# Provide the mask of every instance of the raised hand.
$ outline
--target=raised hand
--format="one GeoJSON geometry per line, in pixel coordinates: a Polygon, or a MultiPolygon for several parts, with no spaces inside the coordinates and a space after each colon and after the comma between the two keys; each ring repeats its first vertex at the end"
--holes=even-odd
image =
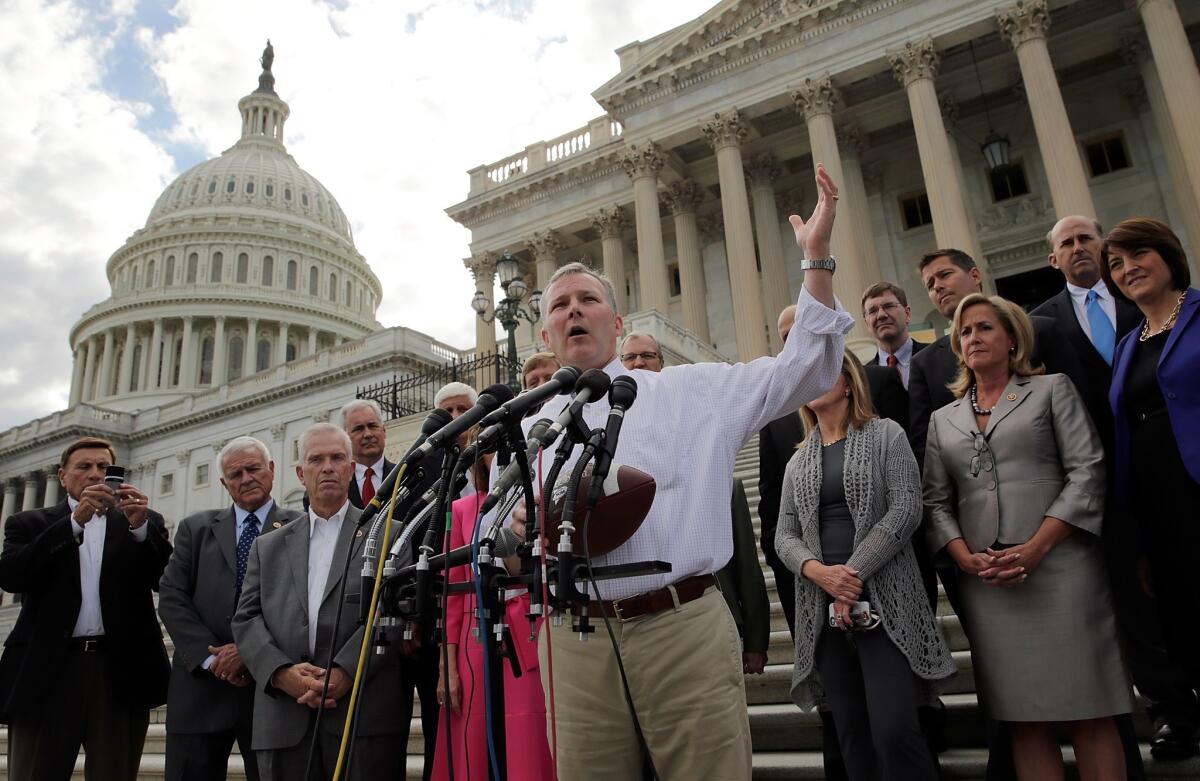
{"type": "Polygon", "coordinates": [[[798,215],[789,215],[789,220],[794,230],[796,243],[803,250],[805,258],[824,258],[829,256],[832,231],[836,213],[836,204],[839,197],[837,187],[823,166],[818,163],[816,177],[818,199],[812,214],[807,222],[798,215]]]}

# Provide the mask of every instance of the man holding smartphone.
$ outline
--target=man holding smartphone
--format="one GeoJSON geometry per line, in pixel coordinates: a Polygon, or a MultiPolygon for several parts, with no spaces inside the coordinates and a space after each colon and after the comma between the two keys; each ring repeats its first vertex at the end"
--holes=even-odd
{"type": "Polygon", "coordinates": [[[72,775],[81,744],[86,749],[86,779],[136,780],[151,707],[165,703],[169,667],[151,596],[172,551],[162,516],[149,509],[146,494],[119,478],[112,444],[105,440],[86,436],[65,448],[57,475],[68,497],[55,506],[17,513],[6,521],[0,564],[0,588],[23,595],[21,611],[0,658],[0,720],[8,724],[8,778],[14,781],[66,781],[72,775]]]}

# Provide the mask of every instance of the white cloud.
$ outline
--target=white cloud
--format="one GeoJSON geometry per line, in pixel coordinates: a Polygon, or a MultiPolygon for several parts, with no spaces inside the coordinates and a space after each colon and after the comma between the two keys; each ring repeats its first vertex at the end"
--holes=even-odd
{"type": "Polygon", "coordinates": [[[379,0],[333,4],[308,0],[180,0],[170,9],[179,25],[161,37],[127,13],[130,1],[103,18],[112,26],[135,25],[133,40],[146,51],[166,95],[137,95],[127,104],[106,94],[99,81],[103,54],[112,42],[90,33],[89,17],[70,4],[18,0],[0,11],[0,211],[0,264],[13,284],[9,298],[27,311],[46,311],[45,301],[54,301],[53,313],[35,334],[7,306],[0,325],[19,337],[0,344],[0,366],[15,367],[28,391],[0,410],[0,429],[63,406],[71,372],[65,333],[82,310],[108,296],[103,262],[143,220],[173,172],[170,157],[137,127],[137,116],[166,99],[178,120],[164,140],[198,145],[214,156],[234,143],[241,128],[235,102],[256,86],[258,53],[269,36],[275,44],[277,91],[292,106],[286,139],[290,153],[335,194],[353,224],[356,243],[384,284],[384,300],[378,316],[385,325],[407,325],[463,347],[473,343],[472,283],[460,260],[468,253],[469,234],[442,211],[468,194],[467,169],[504,157],[535,141],[558,136],[603,113],[589,94],[618,72],[614,48],[654,36],[699,15],[715,1],[549,0],[518,2],[379,0]]]}

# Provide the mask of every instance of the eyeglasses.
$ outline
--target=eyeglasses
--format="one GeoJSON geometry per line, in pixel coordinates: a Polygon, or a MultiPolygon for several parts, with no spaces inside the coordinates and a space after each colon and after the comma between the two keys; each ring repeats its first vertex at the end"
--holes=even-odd
{"type": "Polygon", "coordinates": [[[876,315],[883,311],[891,311],[902,308],[902,305],[896,301],[892,301],[878,306],[873,306],[866,310],[865,315],[867,317],[871,317],[876,315]]]}
{"type": "Polygon", "coordinates": [[[620,356],[620,360],[623,362],[631,362],[639,358],[645,361],[650,361],[660,357],[659,353],[647,351],[648,352],[632,353],[628,353],[620,356]]]}
{"type": "Polygon", "coordinates": [[[994,459],[983,433],[978,432],[973,433],[973,445],[975,453],[971,460],[970,468],[972,477],[977,477],[981,470],[991,472],[994,468],[994,459]]]}

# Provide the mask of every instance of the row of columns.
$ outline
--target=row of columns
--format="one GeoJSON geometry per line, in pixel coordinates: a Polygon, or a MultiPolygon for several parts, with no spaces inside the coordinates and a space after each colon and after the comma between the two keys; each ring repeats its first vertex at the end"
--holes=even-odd
{"type": "MultiPolygon", "coordinates": [[[[186,315],[176,319],[159,318],[149,323],[132,323],[91,335],[76,346],[69,406],[113,396],[124,396],[136,389],[150,392],[172,387],[188,389],[199,387],[202,356],[199,335],[202,326],[213,325],[213,352],[210,387],[218,387],[229,381],[229,358],[228,316],[220,315],[209,319],[186,315]],[[177,335],[181,338],[179,383],[174,383],[176,356],[174,348],[177,335]],[[135,366],[134,351],[141,346],[141,360],[135,366]]],[[[286,363],[288,339],[292,326],[284,321],[261,322],[255,318],[232,318],[244,326],[243,350],[240,377],[249,376],[257,372],[257,345],[261,327],[277,328],[277,333],[270,367],[286,363]]],[[[313,328],[298,328],[307,335],[306,350],[297,349],[297,358],[318,352],[320,335],[330,333],[313,328]]],[[[341,335],[331,334],[334,345],[345,341],[341,335]]]]}
{"type": "Polygon", "coordinates": [[[3,498],[0,507],[0,519],[6,519],[14,513],[53,505],[60,501],[62,495],[61,486],[57,474],[57,465],[51,465],[44,468],[28,472],[21,476],[0,480],[3,487],[3,498]]]}

